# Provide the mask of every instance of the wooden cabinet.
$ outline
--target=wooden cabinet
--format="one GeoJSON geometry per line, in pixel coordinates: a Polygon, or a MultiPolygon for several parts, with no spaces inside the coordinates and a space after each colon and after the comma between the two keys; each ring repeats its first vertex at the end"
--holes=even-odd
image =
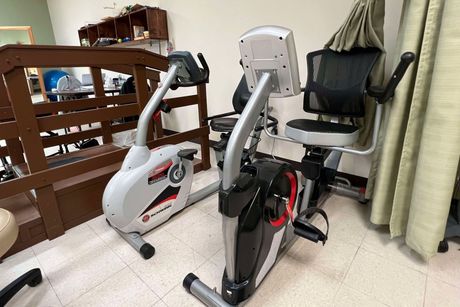
{"type": "Polygon", "coordinates": [[[148,31],[149,35],[148,39],[168,40],[167,14],[166,11],[158,8],[145,7],[141,9],[119,17],[93,25],[83,27],[78,30],[79,38],[81,46],[85,40],[91,46],[98,38],[103,37],[121,39],[129,38],[130,41],[134,40],[136,36],[134,32],[134,27],[143,27],[144,31],[148,31]]]}

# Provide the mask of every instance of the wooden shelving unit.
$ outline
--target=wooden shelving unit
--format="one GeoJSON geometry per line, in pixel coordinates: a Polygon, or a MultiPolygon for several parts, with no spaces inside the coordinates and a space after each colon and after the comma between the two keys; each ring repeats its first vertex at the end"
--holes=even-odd
{"type": "Polygon", "coordinates": [[[129,15],[124,15],[126,16],[119,17],[114,19],[115,23],[116,38],[120,38],[129,37],[133,40],[132,26],[131,28],[130,17],[129,15]]]}
{"type": "Polygon", "coordinates": [[[97,25],[98,32],[98,36],[101,37],[117,37],[115,24],[115,20],[113,19],[114,20],[109,20],[101,23],[97,25]]]}
{"type": "Polygon", "coordinates": [[[122,16],[93,25],[84,26],[78,30],[79,39],[81,45],[82,39],[88,39],[91,46],[99,38],[104,37],[120,39],[129,38],[129,42],[135,41],[134,40],[133,26],[140,26],[144,27],[144,31],[149,31],[149,39],[162,40],[168,40],[167,13],[166,11],[158,8],[145,7],[145,8],[132,12],[126,15],[122,16]]]}
{"type": "Polygon", "coordinates": [[[161,41],[162,40],[146,38],[148,39],[143,39],[130,41],[116,44],[106,46],[109,47],[125,47],[145,45],[151,45],[149,46],[158,45],[161,41]]]}

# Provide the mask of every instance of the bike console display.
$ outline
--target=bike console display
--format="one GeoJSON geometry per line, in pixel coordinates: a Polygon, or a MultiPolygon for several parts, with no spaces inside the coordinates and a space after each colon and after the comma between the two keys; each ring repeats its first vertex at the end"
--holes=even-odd
{"type": "Polygon", "coordinates": [[[209,82],[209,68],[202,54],[198,52],[197,56],[203,68],[200,68],[194,59],[191,53],[187,51],[175,51],[168,55],[168,58],[170,65],[176,64],[178,68],[176,75],[176,79],[171,88],[176,89],[179,87],[188,87],[195,86],[200,84],[209,82]]]}
{"type": "Polygon", "coordinates": [[[286,97],[298,95],[301,91],[296,52],[293,34],[291,30],[282,27],[268,26],[254,28],[242,35],[239,43],[242,62],[248,86],[249,92],[254,92],[261,77],[264,73],[269,73],[271,78],[272,90],[269,97],[286,97]]]}

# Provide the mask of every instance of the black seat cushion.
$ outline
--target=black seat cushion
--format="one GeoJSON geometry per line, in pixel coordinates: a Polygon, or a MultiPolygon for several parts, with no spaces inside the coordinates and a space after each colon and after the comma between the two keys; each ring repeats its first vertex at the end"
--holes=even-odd
{"type": "Polygon", "coordinates": [[[236,124],[238,119],[239,118],[230,118],[226,117],[228,118],[219,118],[211,120],[210,125],[210,126],[213,131],[220,132],[231,132],[236,124]]]}
{"type": "Polygon", "coordinates": [[[297,129],[311,132],[326,133],[336,133],[349,134],[353,133],[359,129],[358,127],[350,125],[335,123],[315,120],[301,119],[297,119],[288,122],[287,125],[293,128],[297,129]]]}

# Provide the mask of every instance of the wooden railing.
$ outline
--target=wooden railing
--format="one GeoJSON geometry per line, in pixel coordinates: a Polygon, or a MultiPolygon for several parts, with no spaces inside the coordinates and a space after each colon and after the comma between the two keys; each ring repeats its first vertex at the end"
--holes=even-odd
{"type": "MultiPolygon", "coordinates": [[[[112,120],[140,114],[155,89],[159,80],[159,72],[168,70],[168,58],[139,49],[70,47],[54,46],[26,46],[8,45],[0,48],[0,131],[0,139],[6,140],[6,147],[0,147],[0,157],[9,157],[14,165],[23,164],[27,161],[28,174],[0,184],[0,200],[30,190],[35,190],[36,202],[46,230],[47,237],[51,239],[63,234],[65,229],[62,220],[53,184],[60,181],[120,162],[126,155],[128,148],[121,148],[57,167],[49,168],[44,148],[76,142],[80,140],[102,136],[104,145],[112,142],[112,134],[135,128],[137,121],[116,124],[112,120]],[[44,102],[33,104],[28,89],[24,71],[25,67],[89,67],[92,75],[95,94],[95,98],[63,101],[56,103],[44,102]],[[136,93],[113,96],[105,96],[101,71],[103,69],[134,75],[136,93]],[[44,138],[39,133],[81,125],[100,122],[101,126],[83,131],[44,138]]],[[[200,141],[202,153],[201,163],[196,166],[200,170],[209,168],[209,127],[202,124],[202,119],[207,116],[206,93],[206,85],[199,85],[196,95],[168,99],[168,103],[173,109],[197,104],[199,116],[199,128],[164,137],[161,121],[152,123],[149,130],[147,143],[150,148],[166,144],[174,144],[195,139],[200,141]]]]}

